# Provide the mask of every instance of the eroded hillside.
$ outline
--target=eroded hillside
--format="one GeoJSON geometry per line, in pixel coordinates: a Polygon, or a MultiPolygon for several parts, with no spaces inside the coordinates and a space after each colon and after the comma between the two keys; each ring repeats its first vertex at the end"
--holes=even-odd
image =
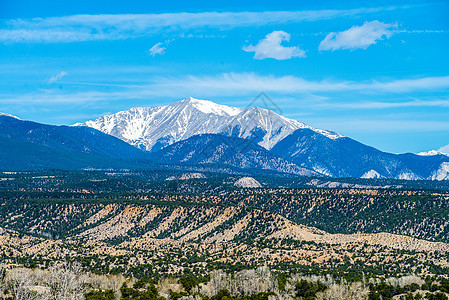
{"type": "Polygon", "coordinates": [[[7,261],[19,258],[26,262],[51,260],[80,259],[89,267],[107,273],[112,271],[135,272],[142,266],[152,265],[154,272],[177,273],[184,270],[206,271],[221,266],[241,266],[270,265],[274,268],[317,268],[330,269],[347,268],[348,272],[367,270],[373,271],[380,267],[391,273],[408,273],[443,272],[449,266],[447,256],[449,245],[386,233],[368,234],[330,234],[318,229],[298,224],[276,213],[252,208],[206,204],[173,202],[131,204],[124,202],[112,203],[98,200],[94,202],[64,200],[49,202],[16,201],[2,204],[1,256],[7,261]]]}

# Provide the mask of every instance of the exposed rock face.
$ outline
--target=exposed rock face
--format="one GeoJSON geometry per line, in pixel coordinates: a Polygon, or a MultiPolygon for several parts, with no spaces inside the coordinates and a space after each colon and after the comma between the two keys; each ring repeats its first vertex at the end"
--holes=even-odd
{"type": "Polygon", "coordinates": [[[263,186],[257,181],[257,180],[252,177],[242,177],[234,183],[234,186],[244,188],[258,188],[263,186]]]}
{"type": "MultiPolygon", "coordinates": [[[[397,249],[424,251],[436,251],[449,252],[449,244],[438,242],[431,242],[406,236],[387,233],[366,234],[362,233],[352,234],[330,234],[316,228],[295,223],[275,213],[255,209],[249,210],[238,207],[220,207],[182,206],[178,207],[161,205],[139,205],[110,204],[106,205],[96,205],[97,209],[92,211],[93,214],[71,231],[78,234],[70,235],[69,240],[87,239],[96,244],[100,241],[106,242],[121,237],[128,237],[120,246],[145,249],[152,248],[161,244],[198,243],[204,245],[228,243],[238,245],[243,237],[250,232],[256,235],[261,239],[312,241],[339,247],[345,244],[358,244],[379,245],[397,249]],[[221,227],[225,222],[230,225],[225,230],[221,227]]],[[[63,241],[58,239],[50,240],[25,236],[21,239],[14,232],[9,232],[2,228],[0,246],[15,246],[24,247],[30,251],[57,245],[63,246],[63,241]]]]}

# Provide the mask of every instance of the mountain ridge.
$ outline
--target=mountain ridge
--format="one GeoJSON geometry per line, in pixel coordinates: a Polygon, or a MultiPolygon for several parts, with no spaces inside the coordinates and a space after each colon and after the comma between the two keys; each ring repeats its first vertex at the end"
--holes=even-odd
{"type": "Polygon", "coordinates": [[[319,174],[306,168],[299,167],[295,164],[281,157],[250,141],[238,138],[214,134],[200,134],[175,143],[164,148],[156,152],[151,153],[152,158],[159,163],[180,163],[197,165],[206,164],[226,165],[244,169],[262,169],[306,176],[315,176],[319,174]]]}
{"type": "Polygon", "coordinates": [[[4,145],[0,157],[6,166],[17,168],[46,168],[50,167],[68,168],[78,161],[77,167],[113,166],[133,166],[144,168],[160,164],[167,168],[180,168],[205,167],[213,171],[229,167],[249,171],[270,171],[306,176],[350,177],[367,178],[390,178],[412,180],[449,180],[449,156],[431,152],[425,155],[387,153],[331,131],[313,128],[299,121],[286,118],[270,110],[258,107],[252,107],[244,109],[222,105],[206,100],[199,100],[190,97],[164,106],[138,107],[70,126],[54,126],[30,122],[5,114],[0,114],[1,119],[10,119],[10,127],[5,127],[0,135],[4,145]],[[38,126],[39,131],[25,130],[16,133],[18,127],[29,127],[38,126]],[[13,139],[7,130],[17,134],[13,139]],[[141,159],[142,165],[132,161],[141,159]]]}
{"type": "Polygon", "coordinates": [[[13,116],[2,114],[0,118],[0,139],[2,147],[0,147],[0,162],[3,169],[23,170],[56,168],[65,169],[100,168],[121,168],[129,166],[129,162],[147,158],[146,153],[112,136],[103,133],[91,128],[84,128],[65,126],[58,126],[42,124],[30,121],[25,121],[13,116]]]}
{"type": "Polygon", "coordinates": [[[117,137],[131,144],[148,151],[157,151],[166,146],[185,139],[197,134],[204,134],[208,133],[225,135],[253,140],[261,146],[269,150],[280,140],[299,128],[308,128],[328,137],[335,139],[342,136],[334,132],[313,128],[299,121],[286,118],[267,109],[256,107],[251,107],[244,109],[217,104],[211,101],[197,99],[190,97],[164,106],[142,107],[136,107],[110,115],[104,116],[93,120],[75,124],[72,126],[88,126],[117,137]]]}
{"type": "Polygon", "coordinates": [[[299,129],[281,141],[273,148],[271,152],[280,156],[286,158],[300,166],[316,171],[328,176],[335,177],[354,177],[373,178],[378,177],[404,179],[436,179],[438,173],[440,178],[449,178],[443,174],[446,171],[445,162],[449,161],[449,158],[444,156],[421,156],[409,153],[401,154],[393,154],[381,151],[373,147],[365,145],[346,136],[336,140],[327,139],[308,129],[299,129]]]}

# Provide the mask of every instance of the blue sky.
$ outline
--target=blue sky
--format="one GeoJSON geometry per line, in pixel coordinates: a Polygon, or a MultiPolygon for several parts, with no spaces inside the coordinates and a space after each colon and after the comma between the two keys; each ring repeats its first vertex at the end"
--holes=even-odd
{"type": "Polygon", "coordinates": [[[0,112],[12,114],[24,119],[51,124],[71,124],[137,106],[164,105],[190,96],[232,106],[244,107],[263,90],[281,109],[284,116],[296,119],[314,127],[336,131],[382,150],[396,153],[425,151],[449,145],[449,1],[299,1],[296,5],[280,1],[259,1],[254,6],[242,1],[231,1],[219,7],[212,3],[205,4],[200,1],[69,1],[0,1],[0,112]]]}

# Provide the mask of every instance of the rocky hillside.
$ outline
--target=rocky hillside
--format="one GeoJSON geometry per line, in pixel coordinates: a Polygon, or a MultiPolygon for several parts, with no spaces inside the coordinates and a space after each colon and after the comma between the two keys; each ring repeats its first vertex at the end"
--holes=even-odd
{"type": "Polygon", "coordinates": [[[225,204],[233,204],[245,207],[254,207],[274,211],[293,221],[312,226],[334,233],[348,233],[365,232],[369,233],[386,232],[411,236],[428,240],[449,242],[449,195],[419,191],[399,191],[384,189],[311,189],[267,189],[256,189],[250,193],[243,193],[237,190],[231,195],[221,198],[220,203],[225,204]]]}
{"type": "Polygon", "coordinates": [[[257,181],[257,180],[252,177],[243,177],[239,179],[234,183],[234,186],[244,188],[258,188],[263,186],[257,181]]]}
{"type": "Polygon", "coordinates": [[[447,256],[449,245],[421,240],[410,237],[385,233],[369,234],[330,234],[312,227],[297,224],[276,213],[243,207],[173,202],[154,202],[142,201],[133,203],[101,201],[25,201],[6,202],[0,207],[1,221],[0,255],[4,260],[16,257],[33,260],[43,257],[54,259],[64,259],[68,257],[82,257],[86,264],[93,266],[101,258],[100,265],[108,272],[113,268],[119,267],[130,272],[142,264],[153,264],[158,272],[176,272],[186,267],[203,269],[223,265],[271,265],[275,268],[298,266],[311,266],[317,264],[324,269],[344,268],[349,261],[354,269],[373,269],[381,264],[390,268],[392,272],[427,272],[430,266],[441,271],[448,266],[447,256]],[[422,261],[421,252],[429,253],[426,259],[422,261]]]}

